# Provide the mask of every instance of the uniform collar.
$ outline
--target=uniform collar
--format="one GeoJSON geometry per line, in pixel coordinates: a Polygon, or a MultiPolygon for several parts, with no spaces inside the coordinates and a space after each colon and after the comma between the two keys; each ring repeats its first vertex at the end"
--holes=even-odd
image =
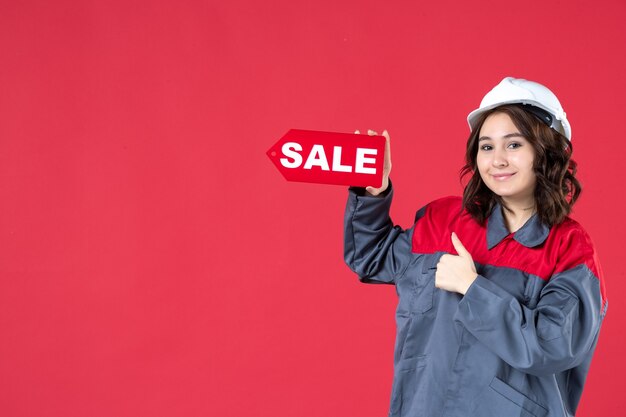
{"type": "MultiPolygon", "coordinates": [[[[514,235],[514,240],[527,247],[531,248],[542,244],[548,236],[550,228],[541,222],[536,212],[514,235]]],[[[489,250],[494,247],[510,234],[506,226],[502,212],[502,208],[500,204],[496,203],[487,222],[487,245],[489,250]]]]}

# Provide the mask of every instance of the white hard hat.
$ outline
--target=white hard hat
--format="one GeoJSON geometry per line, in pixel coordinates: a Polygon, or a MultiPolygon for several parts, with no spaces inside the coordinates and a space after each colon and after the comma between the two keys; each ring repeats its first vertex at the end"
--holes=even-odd
{"type": "Polygon", "coordinates": [[[506,77],[501,82],[485,95],[480,104],[479,108],[471,112],[468,116],[468,122],[472,130],[474,124],[481,114],[496,107],[506,104],[523,104],[528,106],[527,110],[534,114],[550,127],[564,135],[569,140],[571,140],[571,128],[561,105],[556,96],[546,87],[536,82],[510,77],[506,77]]]}

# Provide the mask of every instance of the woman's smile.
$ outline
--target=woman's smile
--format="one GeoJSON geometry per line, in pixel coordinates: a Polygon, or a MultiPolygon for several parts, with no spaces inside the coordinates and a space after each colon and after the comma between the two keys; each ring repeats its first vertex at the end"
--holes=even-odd
{"type": "Polygon", "coordinates": [[[498,174],[490,174],[498,181],[505,181],[510,179],[516,173],[502,173],[498,174]]]}

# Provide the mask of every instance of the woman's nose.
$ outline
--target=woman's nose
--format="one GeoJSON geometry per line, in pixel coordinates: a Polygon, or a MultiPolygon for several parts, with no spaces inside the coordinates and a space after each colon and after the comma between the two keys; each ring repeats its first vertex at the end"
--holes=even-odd
{"type": "Polygon", "coordinates": [[[504,149],[496,149],[493,155],[493,161],[492,159],[493,166],[498,167],[504,167],[508,165],[507,157],[506,152],[504,149]]]}

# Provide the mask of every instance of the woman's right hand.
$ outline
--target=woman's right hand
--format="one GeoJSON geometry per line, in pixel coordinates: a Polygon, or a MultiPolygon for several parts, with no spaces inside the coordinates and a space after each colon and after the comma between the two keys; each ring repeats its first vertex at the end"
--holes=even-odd
{"type": "MultiPolygon", "coordinates": [[[[383,169],[383,179],[382,184],[380,188],[375,188],[371,186],[367,186],[365,189],[368,194],[373,196],[377,196],[387,190],[389,183],[389,177],[392,165],[391,161],[390,146],[390,137],[386,129],[382,134],[386,139],[385,144],[385,149],[383,169]]],[[[377,132],[368,129],[367,133],[369,136],[373,136],[378,135],[377,132]]],[[[356,130],[354,134],[360,134],[360,130],[356,130]]]]}

